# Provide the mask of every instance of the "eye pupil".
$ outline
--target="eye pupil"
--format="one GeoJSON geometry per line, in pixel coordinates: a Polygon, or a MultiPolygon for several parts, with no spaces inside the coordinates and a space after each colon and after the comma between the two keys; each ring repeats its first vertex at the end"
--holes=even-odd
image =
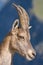
{"type": "Polygon", "coordinates": [[[18,36],[23,39],[25,38],[22,36],[18,36]]]}
{"type": "Polygon", "coordinates": [[[24,37],[22,36],[17,35],[19,38],[24,39],[24,37]]]}

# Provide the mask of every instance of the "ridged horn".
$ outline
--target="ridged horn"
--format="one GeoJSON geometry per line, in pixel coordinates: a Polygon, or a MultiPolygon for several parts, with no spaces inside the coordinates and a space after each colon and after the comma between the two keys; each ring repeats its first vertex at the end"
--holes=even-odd
{"type": "Polygon", "coordinates": [[[22,28],[24,29],[28,29],[29,18],[27,13],[24,8],[19,5],[17,5],[13,3],[13,5],[16,9],[18,12],[19,16],[19,20],[22,28]]]}

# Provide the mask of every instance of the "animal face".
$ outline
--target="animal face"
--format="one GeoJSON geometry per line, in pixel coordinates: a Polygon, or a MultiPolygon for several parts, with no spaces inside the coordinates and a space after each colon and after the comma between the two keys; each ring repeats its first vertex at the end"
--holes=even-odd
{"type": "Polygon", "coordinates": [[[28,24],[29,22],[29,18],[27,13],[24,8],[23,8],[19,5],[13,4],[16,9],[18,12],[19,16],[19,20],[17,19],[15,20],[12,27],[12,32],[11,30],[12,34],[12,40],[11,38],[12,43],[10,44],[12,44],[12,48],[14,48],[17,52],[23,56],[24,56],[29,60],[31,60],[35,58],[36,53],[31,44],[30,39],[30,35],[29,28],[30,28],[28,24]],[[21,26],[20,28],[19,26],[19,22],[21,26]]]}
{"type": "Polygon", "coordinates": [[[25,30],[21,28],[18,28],[18,23],[20,22],[17,20],[14,22],[15,24],[13,24],[13,29],[12,29],[12,43],[11,43],[13,48],[16,50],[16,52],[17,52],[23,56],[25,56],[28,60],[31,60],[35,58],[36,53],[31,44],[31,42],[30,42],[30,33],[29,30],[25,30]],[[16,23],[15,22],[16,22],[16,23]],[[16,25],[15,25],[16,24],[16,25]]]}

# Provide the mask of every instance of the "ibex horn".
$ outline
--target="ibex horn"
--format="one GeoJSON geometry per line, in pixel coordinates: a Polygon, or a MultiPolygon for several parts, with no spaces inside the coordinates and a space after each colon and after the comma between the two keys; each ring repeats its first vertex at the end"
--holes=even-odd
{"type": "Polygon", "coordinates": [[[29,18],[27,13],[24,8],[23,8],[19,5],[17,5],[13,3],[13,5],[16,9],[18,12],[19,16],[19,20],[22,28],[24,29],[28,29],[29,18]]]}

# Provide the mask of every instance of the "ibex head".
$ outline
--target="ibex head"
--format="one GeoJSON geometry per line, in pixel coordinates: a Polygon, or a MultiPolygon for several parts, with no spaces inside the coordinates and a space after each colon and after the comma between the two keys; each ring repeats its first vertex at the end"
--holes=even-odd
{"type": "Polygon", "coordinates": [[[15,4],[13,4],[16,9],[17,9],[19,15],[19,19],[20,20],[16,19],[13,24],[11,34],[12,32],[12,38],[11,42],[13,42],[11,44],[13,49],[14,49],[20,54],[23,56],[24,56],[29,60],[31,60],[35,58],[36,53],[31,44],[30,39],[30,33],[28,28],[30,28],[28,24],[29,20],[29,18],[25,10],[24,11],[24,7],[23,9],[22,7],[18,5],[18,6],[15,4]],[[21,27],[19,27],[19,22],[21,25],[21,27]]]}

